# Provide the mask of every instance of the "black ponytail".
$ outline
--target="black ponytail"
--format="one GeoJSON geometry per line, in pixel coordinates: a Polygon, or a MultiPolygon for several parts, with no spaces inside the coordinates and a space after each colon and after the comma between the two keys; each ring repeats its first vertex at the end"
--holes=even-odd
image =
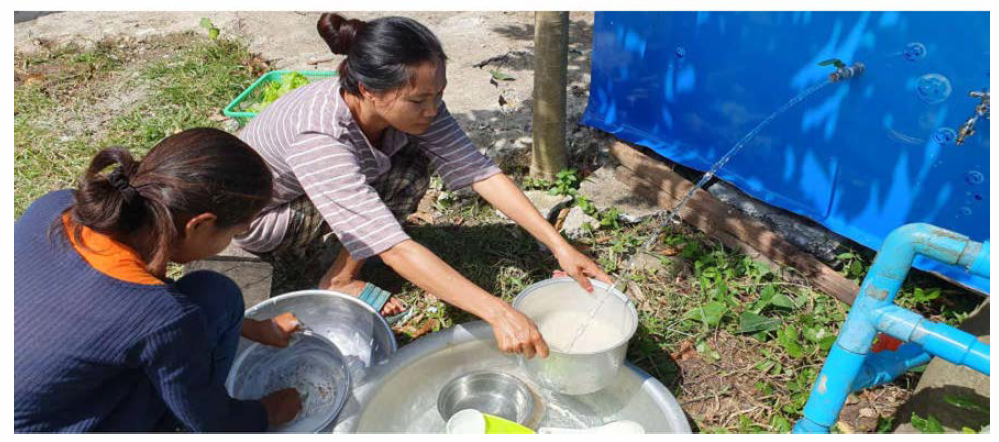
{"type": "Polygon", "coordinates": [[[170,250],[182,236],[185,223],[200,213],[216,214],[216,225],[221,228],[247,222],[270,201],[272,190],[272,176],[263,159],[245,143],[229,133],[214,129],[200,128],[187,130],[171,136],[158,143],[141,161],[137,161],[123,148],[108,148],[99,152],[92,161],[74,194],[74,201],[68,212],[74,227],[73,234],[77,244],[81,244],[82,226],[118,239],[146,228],[152,241],[144,259],[150,272],[163,267],[169,259],[170,250]],[[109,174],[103,172],[111,166],[115,167],[109,174]]]}

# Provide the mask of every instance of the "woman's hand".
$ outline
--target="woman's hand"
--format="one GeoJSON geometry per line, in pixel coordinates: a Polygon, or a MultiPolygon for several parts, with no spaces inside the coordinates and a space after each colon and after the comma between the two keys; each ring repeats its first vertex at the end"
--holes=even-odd
{"type": "Polygon", "coordinates": [[[593,278],[609,284],[613,282],[609,276],[595,263],[570,245],[566,244],[563,248],[555,253],[555,256],[558,261],[561,268],[566,274],[576,280],[579,285],[588,292],[592,292],[593,288],[591,283],[587,278],[593,278]]]}
{"type": "Polygon", "coordinates": [[[302,407],[301,399],[297,391],[293,388],[287,388],[273,392],[262,398],[260,400],[266,411],[269,426],[274,427],[288,422],[295,418],[302,407]]]}
{"type": "Polygon", "coordinates": [[[547,357],[549,353],[548,345],[544,340],[533,321],[522,313],[507,305],[505,309],[501,310],[490,322],[499,349],[505,353],[519,353],[530,359],[537,355],[543,358],[547,357]]]}
{"type": "Polygon", "coordinates": [[[241,331],[241,335],[247,339],[267,345],[278,347],[287,347],[291,337],[295,332],[299,330],[300,323],[291,312],[285,312],[265,321],[257,321],[250,319],[244,319],[243,325],[241,331]]]}

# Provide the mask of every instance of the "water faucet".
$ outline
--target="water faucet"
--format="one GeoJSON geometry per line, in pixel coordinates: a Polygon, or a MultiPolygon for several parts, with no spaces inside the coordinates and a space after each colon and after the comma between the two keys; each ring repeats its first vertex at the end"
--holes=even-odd
{"type": "Polygon", "coordinates": [[[978,119],[983,117],[988,121],[990,118],[990,93],[986,90],[981,91],[971,91],[968,95],[972,98],[977,98],[981,101],[975,108],[975,113],[964,122],[959,129],[957,137],[955,141],[955,145],[962,145],[966,137],[975,134],[974,127],[978,119]]]}
{"type": "Polygon", "coordinates": [[[829,81],[833,83],[854,77],[861,75],[865,71],[865,67],[861,62],[856,62],[850,66],[845,66],[839,65],[836,71],[829,75],[829,81]]]}

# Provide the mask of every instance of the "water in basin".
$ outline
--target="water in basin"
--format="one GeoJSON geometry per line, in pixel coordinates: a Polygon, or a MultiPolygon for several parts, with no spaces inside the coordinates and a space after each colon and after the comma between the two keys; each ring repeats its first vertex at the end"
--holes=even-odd
{"type": "Polygon", "coordinates": [[[438,395],[444,384],[457,377],[471,372],[490,371],[510,374],[522,380],[534,394],[536,412],[527,425],[535,430],[540,427],[586,428],[624,419],[638,422],[649,432],[690,432],[689,425],[675,400],[661,383],[629,365],[623,368],[608,388],[592,394],[575,396],[562,395],[539,386],[522,366],[519,356],[506,355],[496,349],[489,326],[477,321],[427,336],[404,348],[372,377],[370,383],[355,393],[363,405],[356,415],[343,417],[351,422],[337,427],[337,432],[441,433],[445,431],[445,422],[436,409],[438,395]]]}

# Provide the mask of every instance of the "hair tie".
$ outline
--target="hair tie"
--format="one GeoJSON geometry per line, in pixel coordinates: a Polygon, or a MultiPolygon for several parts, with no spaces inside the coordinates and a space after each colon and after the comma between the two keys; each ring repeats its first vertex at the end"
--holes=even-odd
{"type": "Polygon", "coordinates": [[[118,167],[108,175],[107,178],[110,183],[117,190],[122,193],[122,196],[127,203],[131,204],[138,195],[138,193],[136,189],[130,185],[127,178],[121,171],[121,167],[118,167]]]}

